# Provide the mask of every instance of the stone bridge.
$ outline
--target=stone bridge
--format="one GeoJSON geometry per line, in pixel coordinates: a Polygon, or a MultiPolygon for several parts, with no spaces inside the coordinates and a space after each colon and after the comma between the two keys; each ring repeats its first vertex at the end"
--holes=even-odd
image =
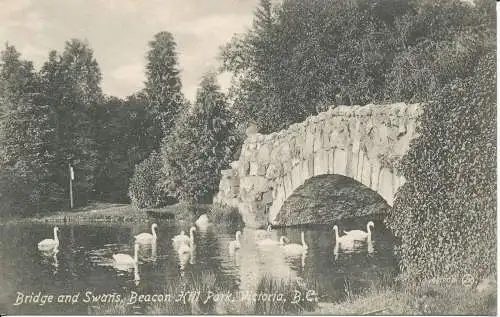
{"type": "Polygon", "coordinates": [[[422,109],[421,104],[410,104],[399,103],[386,105],[346,106],[331,107],[326,111],[308,118],[303,122],[291,125],[288,129],[267,135],[247,132],[247,138],[243,145],[239,159],[230,164],[232,168],[223,171],[218,192],[213,201],[237,207],[242,215],[247,226],[258,227],[274,222],[285,200],[301,185],[311,177],[327,174],[339,174],[354,179],[375,191],[392,206],[397,189],[405,182],[404,178],[398,174],[398,163],[402,156],[408,151],[410,142],[416,135],[417,119],[422,109]]]}

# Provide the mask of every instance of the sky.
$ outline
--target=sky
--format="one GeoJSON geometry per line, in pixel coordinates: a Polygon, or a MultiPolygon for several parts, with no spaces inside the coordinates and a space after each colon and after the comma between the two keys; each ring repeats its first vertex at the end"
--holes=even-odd
{"type": "MultiPolygon", "coordinates": [[[[184,93],[188,99],[193,100],[202,75],[217,68],[218,64],[217,57],[220,46],[228,42],[235,33],[242,33],[251,26],[254,10],[259,0],[0,0],[0,42],[14,45],[24,58],[33,61],[38,69],[47,58],[49,51],[55,49],[60,52],[64,49],[65,41],[74,38],[85,40],[89,43],[99,64],[103,77],[102,86],[104,93],[124,98],[144,87],[144,69],[148,44],[155,34],[161,31],[168,31],[172,33],[176,41],[184,93]]],[[[219,82],[224,89],[229,86],[230,74],[222,74],[219,78],[219,82]]]]}

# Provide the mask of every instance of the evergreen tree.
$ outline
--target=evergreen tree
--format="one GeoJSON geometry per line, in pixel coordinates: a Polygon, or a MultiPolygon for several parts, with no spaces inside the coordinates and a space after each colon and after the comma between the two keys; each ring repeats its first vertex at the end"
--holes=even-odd
{"type": "Polygon", "coordinates": [[[147,54],[145,93],[148,100],[148,107],[151,118],[151,137],[154,145],[154,149],[158,149],[162,138],[169,133],[182,106],[184,105],[185,101],[181,91],[181,84],[177,62],[176,44],[171,33],[167,32],[160,32],[154,36],[153,40],[149,42],[149,50],[147,54]]]}
{"type": "Polygon", "coordinates": [[[173,192],[178,200],[193,202],[210,202],[213,194],[217,190],[220,177],[220,171],[228,166],[238,142],[235,132],[235,127],[228,109],[225,95],[221,91],[214,74],[208,74],[202,80],[196,96],[196,101],[191,111],[181,118],[170,135],[164,140],[162,148],[162,155],[164,162],[163,172],[164,176],[163,187],[165,192],[173,192]]]}

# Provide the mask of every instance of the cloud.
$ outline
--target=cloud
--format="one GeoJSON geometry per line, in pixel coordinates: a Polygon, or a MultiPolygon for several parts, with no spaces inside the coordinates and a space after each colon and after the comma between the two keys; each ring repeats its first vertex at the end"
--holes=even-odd
{"type": "Polygon", "coordinates": [[[0,42],[10,41],[26,58],[33,60],[38,67],[45,61],[50,50],[63,50],[66,41],[72,38],[87,39],[103,73],[103,89],[105,93],[121,96],[130,95],[143,86],[145,58],[149,42],[158,31],[171,31],[176,41],[185,96],[192,100],[202,75],[218,66],[217,57],[220,46],[229,41],[234,33],[240,33],[250,26],[254,8],[259,0],[143,0],[35,0],[0,0],[0,19],[2,23],[0,30],[0,42]]]}
{"type": "Polygon", "coordinates": [[[103,90],[112,95],[119,97],[125,97],[136,91],[140,90],[143,86],[143,83],[145,79],[144,70],[144,64],[139,62],[134,64],[124,65],[117,68],[112,71],[108,75],[104,74],[103,79],[103,90]]]}

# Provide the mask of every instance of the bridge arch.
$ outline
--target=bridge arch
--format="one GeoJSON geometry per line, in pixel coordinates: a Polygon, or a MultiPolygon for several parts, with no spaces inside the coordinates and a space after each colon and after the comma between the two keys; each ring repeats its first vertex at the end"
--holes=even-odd
{"type": "Polygon", "coordinates": [[[303,122],[294,124],[285,130],[266,135],[250,133],[244,143],[239,159],[231,163],[231,169],[223,171],[218,193],[214,198],[214,202],[224,203],[238,208],[248,226],[253,227],[263,226],[268,222],[273,223],[283,204],[292,193],[307,180],[313,177],[326,174],[336,174],[352,178],[375,191],[392,206],[396,191],[406,181],[398,172],[398,163],[402,156],[408,151],[411,140],[416,137],[417,120],[422,108],[420,104],[411,104],[400,103],[385,105],[347,106],[331,107],[329,110],[308,118],[303,122]]]}

